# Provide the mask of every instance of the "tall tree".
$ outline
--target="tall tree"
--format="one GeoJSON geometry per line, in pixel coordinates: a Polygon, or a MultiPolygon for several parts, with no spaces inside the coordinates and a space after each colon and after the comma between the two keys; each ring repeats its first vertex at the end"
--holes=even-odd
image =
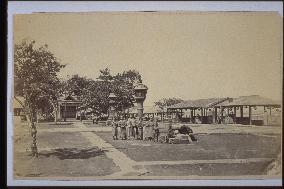
{"type": "Polygon", "coordinates": [[[42,108],[43,102],[49,103],[53,105],[56,110],[56,101],[59,95],[59,89],[61,85],[57,75],[60,71],[65,65],[60,64],[59,60],[55,57],[53,53],[49,51],[47,45],[36,47],[35,41],[22,41],[22,43],[15,45],[14,52],[15,90],[15,95],[20,95],[24,97],[25,101],[22,105],[23,105],[26,117],[29,125],[32,138],[32,143],[31,147],[32,155],[38,157],[37,141],[36,143],[37,137],[36,138],[37,130],[35,121],[38,111],[42,108]]]}
{"type": "Polygon", "coordinates": [[[139,72],[135,70],[129,70],[127,71],[122,72],[124,73],[119,73],[114,76],[113,83],[113,87],[112,89],[117,96],[117,107],[115,107],[119,110],[123,110],[127,108],[132,107],[134,102],[134,88],[136,83],[141,82],[142,82],[142,78],[139,72]]]}
{"type": "Polygon", "coordinates": [[[78,96],[82,103],[84,107],[92,108],[97,114],[107,114],[109,106],[109,101],[108,97],[111,92],[115,93],[117,97],[116,102],[116,106],[117,110],[122,110],[129,107],[133,106],[134,98],[133,99],[134,91],[134,87],[136,82],[140,81],[142,82],[141,76],[138,71],[132,70],[124,71],[123,73],[119,73],[113,76],[110,72],[109,68],[104,69],[100,70],[100,75],[96,80],[85,78],[87,77],[81,77],[77,75],[72,76],[66,83],[66,89],[69,94],[74,94],[78,96]]]}

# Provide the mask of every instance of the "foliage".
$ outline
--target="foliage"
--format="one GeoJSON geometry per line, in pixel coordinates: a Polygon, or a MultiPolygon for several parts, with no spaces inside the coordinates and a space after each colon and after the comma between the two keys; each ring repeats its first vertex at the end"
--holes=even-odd
{"type": "MultiPolygon", "coordinates": [[[[23,105],[27,118],[31,127],[32,134],[33,140],[32,151],[35,151],[34,155],[37,155],[36,138],[36,127],[34,122],[38,111],[48,109],[51,105],[55,107],[55,101],[60,94],[61,83],[59,80],[57,75],[60,70],[65,67],[65,65],[61,65],[58,59],[54,55],[53,53],[49,51],[47,45],[41,46],[37,48],[35,41],[22,41],[22,43],[15,45],[14,52],[15,91],[15,95],[19,95],[24,97],[25,101],[23,105]]],[[[52,108],[56,110],[56,107],[52,108]]]]}
{"type": "Polygon", "coordinates": [[[142,81],[141,76],[138,71],[132,70],[125,71],[122,73],[118,73],[115,75],[111,75],[110,71],[107,67],[106,69],[100,70],[100,74],[97,80],[89,79],[85,77],[81,77],[77,75],[72,76],[67,82],[66,89],[68,90],[68,94],[72,94],[77,96],[81,101],[83,106],[91,108],[98,114],[103,114],[107,113],[109,105],[109,101],[108,97],[111,92],[115,93],[117,97],[116,102],[116,107],[119,111],[129,107],[133,106],[134,98],[133,99],[134,91],[134,86],[137,81],[142,81]]]}
{"type": "Polygon", "coordinates": [[[154,105],[158,107],[162,110],[166,110],[164,109],[167,108],[169,106],[180,103],[180,102],[184,102],[184,100],[177,98],[164,98],[156,102],[153,102],[156,104],[154,105]]]}

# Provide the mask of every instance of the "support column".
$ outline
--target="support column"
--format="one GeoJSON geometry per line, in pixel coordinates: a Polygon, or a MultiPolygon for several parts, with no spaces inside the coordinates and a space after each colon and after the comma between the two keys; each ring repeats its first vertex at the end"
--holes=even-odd
{"type": "Polygon", "coordinates": [[[217,123],[217,112],[218,110],[216,106],[214,109],[213,122],[213,123],[217,123]]]}
{"type": "Polygon", "coordinates": [[[205,109],[201,108],[201,123],[203,123],[204,110],[205,109]]]}
{"type": "Polygon", "coordinates": [[[192,124],[193,122],[193,111],[194,110],[190,109],[190,112],[191,116],[190,114],[191,122],[192,124]]]}
{"type": "Polygon", "coordinates": [[[221,123],[223,123],[223,113],[224,109],[225,108],[221,107],[221,123]]]}
{"type": "Polygon", "coordinates": [[[138,117],[141,118],[143,117],[143,110],[144,110],[143,106],[143,102],[139,101],[137,103],[137,109],[138,117]]]}
{"type": "Polygon", "coordinates": [[[243,106],[241,106],[240,109],[240,115],[242,119],[243,117],[243,106]]]}
{"type": "Polygon", "coordinates": [[[234,124],[236,124],[236,107],[234,107],[234,124]]]}
{"type": "Polygon", "coordinates": [[[194,107],[193,112],[193,119],[195,124],[195,119],[196,115],[195,112],[196,114],[195,109],[194,107]]]}
{"type": "Polygon", "coordinates": [[[58,115],[58,119],[61,119],[61,106],[62,105],[58,104],[58,113],[57,111],[58,115]]]}
{"type": "Polygon", "coordinates": [[[252,112],[251,107],[250,105],[249,108],[249,125],[253,124],[252,123],[252,116],[251,118],[252,113],[251,110],[252,112]]]}
{"type": "Polygon", "coordinates": [[[227,116],[229,116],[229,109],[231,108],[227,107],[227,116]]]}

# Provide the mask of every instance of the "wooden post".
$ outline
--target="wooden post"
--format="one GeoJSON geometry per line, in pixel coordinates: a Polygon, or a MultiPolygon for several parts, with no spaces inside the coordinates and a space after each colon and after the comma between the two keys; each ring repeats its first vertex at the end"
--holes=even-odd
{"type": "Polygon", "coordinates": [[[217,112],[218,110],[216,106],[214,109],[215,110],[214,113],[214,122],[217,123],[217,112]]]}
{"type": "Polygon", "coordinates": [[[201,123],[203,123],[204,110],[205,109],[201,108],[201,123]]]}
{"type": "Polygon", "coordinates": [[[221,123],[223,123],[223,113],[224,109],[225,108],[221,107],[221,123]]]}
{"type": "Polygon", "coordinates": [[[234,108],[234,124],[236,124],[236,105],[234,108]]]}
{"type": "Polygon", "coordinates": [[[195,124],[195,108],[193,108],[193,121],[195,124]]]}
{"type": "Polygon", "coordinates": [[[65,103],[64,106],[65,104],[64,115],[64,122],[66,122],[66,101],[65,103]]]}
{"type": "Polygon", "coordinates": [[[252,123],[252,119],[251,115],[252,113],[251,106],[249,106],[249,125],[253,124],[252,123]]]}
{"type": "Polygon", "coordinates": [[[240,106],[240,115],[242,119],[243,117],[243,106],[240,106]]]}
{"type": "Polygon", "coordinates": [[[227,107],[227,116],[229,116],[229,109],[231,108],[227,107]]]}

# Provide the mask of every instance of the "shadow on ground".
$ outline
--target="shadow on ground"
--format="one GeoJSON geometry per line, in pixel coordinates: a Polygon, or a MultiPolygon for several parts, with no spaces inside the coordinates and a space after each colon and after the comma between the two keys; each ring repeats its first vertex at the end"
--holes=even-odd
{"type": "Polygon", "coordinates": [[[63,123],[59,123],[55,124],[56,123],[50,124],[48,125],[53,126],[67,125],[73,125],[73,123],[71,122],[65,123],[67,122],[63,123]]]}
{"type": "Polygon", "coordinates": [[[94,148],[83,149],[73,148],[63,148],[55,149],[51,151],[46,152],[42,152],[38,155],[41,156],[47,157],[54,156],[61,160],[68,159],[87,159],[98,156],[103,155],[104,155],[104,151],[96,147],[92,147],[94,148]]]}

